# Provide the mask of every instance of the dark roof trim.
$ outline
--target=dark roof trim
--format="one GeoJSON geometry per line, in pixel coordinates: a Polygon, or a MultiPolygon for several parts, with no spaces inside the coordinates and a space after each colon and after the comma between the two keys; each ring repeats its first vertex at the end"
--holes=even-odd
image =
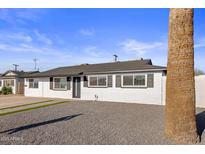
{"type": "Polygon", "coordinates": [[[151,69],[137,70],[133,70],[119,71],[112,71],[98,72],[90,72],[84,73],[84,75],[95,74],[108,74],[123,73],[127,73],[134,72],[132,73],[137,72],[157,72],[166,71],[166,66],[165,68],[157,69],[151,69]]]}

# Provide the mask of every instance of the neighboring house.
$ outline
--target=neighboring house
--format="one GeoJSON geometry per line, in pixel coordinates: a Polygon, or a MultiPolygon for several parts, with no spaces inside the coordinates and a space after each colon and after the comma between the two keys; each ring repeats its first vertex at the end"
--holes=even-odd
{"type": "Polygon", "coordinates": [[[33,73],[37,73],[37,71],[32,72],[16,71],[8,70],[10,71],[5,72],[5,73],[0,75],[0,91],[3,86],[7,87],[11,87],[14,94],[24,94],[24,78],[22,78],[23,74],[25,77],[25,75],[29,75],[33,73]]]}
{"type": "Polygon", "coordinates": [[[157,66],[153,65],[150,59],[146,60],[139,60],[116,62],[96,64],[85,64],[74,66],[65,67],[61,67],[50,70],[43,72],[26,75],[23,76],[26,78],[25,83],[25,96],[49,97],[60,98],[74,99],[91,100],[108,101],[125,102],[140,103],[149,104],[163,104],[163,76],[166,75],[166,67],[157,66]]]}

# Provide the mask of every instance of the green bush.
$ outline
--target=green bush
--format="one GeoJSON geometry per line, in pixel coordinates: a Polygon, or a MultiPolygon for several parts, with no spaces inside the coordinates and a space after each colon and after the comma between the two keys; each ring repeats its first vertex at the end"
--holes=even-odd
{"type": "Polygon", "coordinates": [[[3,95],[4,94],[5,95],[12,94],[12,88],[10,87],[3,87],[1,91],[3,95]]]}
{"type": "Polygon", "coordinates": [[[3,87],[1,91],[2,91],[2,94],[7,95],[7,87],[3,87]]]}
{"type": "Polygon", "coordinates": [[[2,92],[0,89],[0,94],[1,96],[2,92]]]}
{"type": "Polygon", "coordinates": [[[10,94],[12,94],[12,88],[10,87],[7,88],[7,93],[10,94]]]}

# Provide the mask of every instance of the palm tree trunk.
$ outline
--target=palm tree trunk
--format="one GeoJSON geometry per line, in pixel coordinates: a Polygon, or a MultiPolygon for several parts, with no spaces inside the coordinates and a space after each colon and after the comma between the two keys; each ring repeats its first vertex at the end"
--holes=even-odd
{"type": "Polygon", "coordinates": [[[192,143],[196,143],[197,137],[196,123],[195,114],[195,89],[194,70],[194,66],[193,27],[193,9],[170,9],[169,24],[169,36],[168,49],[169,47],[168,56],[167,74],[166,93],[166,117],[165,132],[168,138],[172,139],[179,143],[189,144],[192,143]]]}

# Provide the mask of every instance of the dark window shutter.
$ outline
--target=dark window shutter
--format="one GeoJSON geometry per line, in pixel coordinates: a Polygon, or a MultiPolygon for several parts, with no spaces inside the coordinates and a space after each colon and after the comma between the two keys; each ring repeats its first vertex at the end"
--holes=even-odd
{"type": "Polygon", "coordinates": [[[50,77],[50,89],[53,90],[53,77],[50,77]]]}
{"type": "Polygon", "coordinates": [[[83,80],[84,78],[84,87],[88,87],[88,77],[86,76],[84,76],[83,80]]]}
{"type": "Polygon", "coordinates": [[[121,87],[121,75],[116,75],[116,87],[121,87]]]}
{"type": "Polygon", "coordinates": [[[147,87],[149,88],[153,88],[154,86],[154,74],[148,74],[147,77],[147,87]]]}
{"type": "Polygon", "coordinates": [[[71,89],[71,85],[70,80],[71,82],[71,77],[67,77],[67,90],[70,90],[71,89]]]}
{"type": "Polygon", "coordinates": [[[108,87],[112,87],[112,75],[108,75],[108,87]]]}

